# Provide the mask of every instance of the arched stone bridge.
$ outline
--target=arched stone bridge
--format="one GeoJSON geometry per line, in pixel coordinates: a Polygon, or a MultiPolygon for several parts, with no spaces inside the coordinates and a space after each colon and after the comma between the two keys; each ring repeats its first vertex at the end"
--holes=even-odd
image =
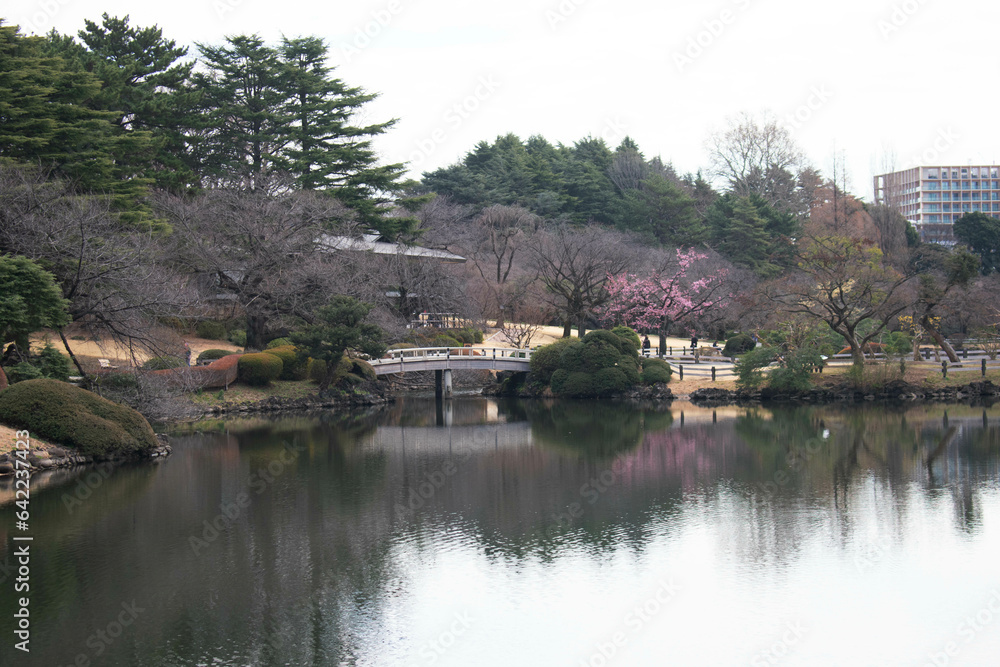
{"type": "Polygon", "coordinates": [[[502,348],[464,348],[419,348],[391,350],[382,358],[369,361],[377,375],[383,375],[422,371],[436,371],[436,383],[437,393],[446,397],[451,397],[451,371],[456,370],[487,370],[528,372],[532,350],[528,349],[502,348]]]}

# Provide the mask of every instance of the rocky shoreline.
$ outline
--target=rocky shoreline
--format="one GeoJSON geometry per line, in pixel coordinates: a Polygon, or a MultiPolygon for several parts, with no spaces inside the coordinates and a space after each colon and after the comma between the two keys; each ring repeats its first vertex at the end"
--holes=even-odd
{"type": "Polygon", "coordinates": [[[377,388],[357,394],[343,395],[324,394],[295,398],[270,397],[256,402],[217,406],[211,406],[204,409],[201,417],[217,417],[223,415],[269,413],[296,411],[309,411],[350,407],[364,407],[391,403],[395,398],[384,391],[377,388]]]}
{"type": "MultiPolygon", "coordinates": [[[[636,387],[612,398],[630,401],[655,402],[666,402],[678,399],[686,399],[695,404],[710,407],[726,405],[749,405],[775,403],[800,404],[835,404],[877,402],[892,403],[921,401],[936,402],[951,402],[996,397],[1000,398],[1000,387],[989,380],[968,383],[964,385],[933,388],[910,384],[897,379],[880,388],[867,391],[859,390],[848,386],[820,387],[798,392],[778,391],[766,388],[754,392],[707,387],[697,389],[687,394],[674,394],[669,385],[659,384],[636,387]]],[[[501,373],[496,384],[484,388],[483,396],[505,396],[523,398],[555,398],[547,386],[542,392],[526,389],[522,384],[512,393],[504,380],[508,377],[501,373]]]]}
{"type": "Polygon", "coordinates": [[[927,388],[900,381],[894,381],[876,390],[863,391],[848,387],[818,388],[800,392],[782,392],[766,389],[756,392],[710,388],[703,388],[692,392],[687,397],[692,403],[709,407],[715,406],[772,403],[805,404],[820,404],[882,402],[896,403],[921,401],[936,402],[952,402],[1000,396],[1000,387],[988,380],[963,385],[937,388],[927,388]]]}
{"type": "MultiPolygon", "coordinates": [[[[166,435],[157,434],[159,445],[148,452],[138,456],[98,458],[80,455],[72,449],[56,446],[48,446],[44,447],[32,446],[27,455],[28,469],[31,473],[105,462],[117,463],[130,461],[153,460],[159,460],[170,455],[172,450],[166,435]]],[[[18,456],[16,452],[0,453],[0,477],[13,475],[18,468],[16,462],[18,456]]]]}

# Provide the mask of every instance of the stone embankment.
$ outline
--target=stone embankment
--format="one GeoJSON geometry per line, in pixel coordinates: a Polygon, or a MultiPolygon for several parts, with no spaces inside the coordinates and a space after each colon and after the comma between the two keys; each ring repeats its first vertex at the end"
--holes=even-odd
{"type": "MultiPolygon", "coordinates": [[[[106,461],[119,462],[150,459],[154,460],[169,456],[172,450],[165,435],[156,435],[160,445],[141,456],[127,458],[123,457],[98,459],[94,457],[81,455],[72,449],[55,446],[32,446],[26,457],[29,471],[33,473],[43,471],[97,463],[106,461]]],[[[0,455],[0,476],[13,475],[18,468],[16,461],[19,457],[17,453],[13,451],[0,455]]]]}
{"type": "Polygon", "coordinates": [[[249,414],[321,410],[351,407],[373,406],[390,402],[394,399],[383,391],[376,388],[354,394],[343,394],[327,393],[297,398],[269,397],[260,401],[214,406],[205,409],[203,416],[217,416],[230,414],[249,414]]]}

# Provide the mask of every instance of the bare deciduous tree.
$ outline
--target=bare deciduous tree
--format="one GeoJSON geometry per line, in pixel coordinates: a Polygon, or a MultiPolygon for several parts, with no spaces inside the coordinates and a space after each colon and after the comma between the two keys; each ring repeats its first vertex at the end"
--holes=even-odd
{"type": "MultiPolygon", "coordinates": [[[[157,354],[175,352],[176,337],[157,325],[157,318],[180,315],[197,301],[184,276],[177,273],[167,261],[162,237],[146,229],[138,229],[121,224],[106,200],[92,196],[78,196],[64,183],[47,179],[47,174],[5,166],[0,174],[0,249],[41,261],[56,276],[64,295],[70,302],[69,311],[74,321],[88,327],[95,338],[109,338],[131,352],[134,360],[140,350],[157,354]]],[[[76,359],[64,336],[68,353],[76,359]]],[[[78,370],[84,372],[77,360],[78,370]]]]}
{"type": "Polygon", "coordinates": [[[564,337],[570,335],[572,326],[576,324],[582,334],[585,330],[587,321],[608,299],[606,285],[609,275],[619,274],[637,263],[640,253],[627,236],[592,224],[582,228],[574,228],[567,224],[560,224],[539,233],[531,247],[533,263],[546,290],[548,303],[563,321],[564,337]]]}
{"type": "MultiPolygon", "coordinates": [[[[801,154],[787,129],[779,124],[774,115],[766,114],[759,119],[746,112],[730,119],[727,129],[709,138],[708,146],[713,174],[725,180],[731,187],[749,187],[766,177],[772,169],[792,171],[798,166],[802,158],[801,154]]],[[[742,196],[752,192],[736,192],[742,196]]],[[[758,194],[764,193],[753,189],[758,194]]]]}
{"type": "Polygon", "coordinates": [[[160,196],[158,207],[174,227],[173,245],[176,265],[189,275],[200,277],[202,289],[208,298],[235,300],[247,318],[247,347],[262,349],[281,317],[295,317],[310,322],[314,310],[333,294],[364,295],[368,274],[353,269],[359,255],[324,243],[324,233],[347,234],[352,232],[349,213],[336,199],[312,192],[290,192],[269,195],[266,191],[209,190],[198,197],[189,199],[168,195],[160,196]]]}

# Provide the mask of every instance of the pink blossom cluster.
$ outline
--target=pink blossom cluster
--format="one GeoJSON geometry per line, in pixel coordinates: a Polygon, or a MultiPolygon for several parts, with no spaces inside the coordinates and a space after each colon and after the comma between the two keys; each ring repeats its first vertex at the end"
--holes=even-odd
{"type": "Polygon", "coordinates": [[[690,268],[707,256],[692,249],[687,250],[677,249],[677,270],[671,274],[660,272],[644,277],[629,273],[608,276],[607,287],[610,297],[601,314],[603,321],[612,324],[622,323],[640,331],[665,331],[670,324],[680,322],[723,304],[729,296],[720,295],[724,271],[712,276],[690,281],[686,278],[690,268]]]}

